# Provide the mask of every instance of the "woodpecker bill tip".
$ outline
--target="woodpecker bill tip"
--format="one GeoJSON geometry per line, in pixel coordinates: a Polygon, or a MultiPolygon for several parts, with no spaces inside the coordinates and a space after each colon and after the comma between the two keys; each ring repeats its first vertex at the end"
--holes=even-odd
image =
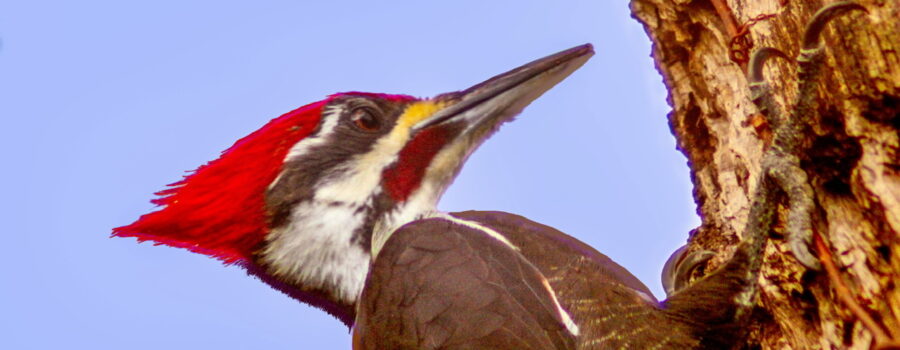
{"type": "Polygon", "coordinates": [[[529,104],[584,64],[593,54],[593,47],[588,43],[531,62],[491,78],[464,90],[442,94],[433,98],[414,102],[407,107],[399,118],[394,131],[404,145],[394,165],[385,169],[382,180],[385,188],[394,200],[405,203],[421,187],[429,192],[421,194],[423,205],[435,205],[437,200],[461,168],[467,157],[501,125],[516,116],[529,104]]]}
{"type": "Polygon", "coordinates": [[[514,115],[521,111],[525,106],[558,83],[580,67],[594,54],[592,44],[583,44],[531,62],[509,71],[491,78],[468,89],[458,92],[436,96],[435,100],[442,101],[449,100],[444,109],[438,111],[414,127],[420,129],[439,123],[456,121],[461,118],[478,114],[485,118],[512,113],[514,115]],[[471,109],[483,110],[478,107],[484,105],[496,107],[497,103],[510,105],[510,110],[484,113],[465,113],[471,109]]]}

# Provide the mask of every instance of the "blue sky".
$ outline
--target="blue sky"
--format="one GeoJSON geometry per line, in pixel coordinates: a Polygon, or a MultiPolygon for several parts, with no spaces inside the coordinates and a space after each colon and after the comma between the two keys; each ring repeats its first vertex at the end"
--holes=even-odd
{"type": "Polygon", "coordinates": [[[502,210],[524,215],[580,238],[626,267],[660,295],[659,272],[668,254],[685,241],[688,231],[698,224],[684,157],[676,149],[666,121],[665,90],[649,56],[651,46],[639,24],[630,17],[626,1],[516,1],[388,2],[212,1],[0,1],[0,102],[3,199],[0,214],[4,223],[0,302],[0,349],[210,349],[350,349],[347,329],[335,319],[284,296],[235,268],[187,251],[109,238],[110,228],[128,223],[152,209],[151,195],[275,116],[335,92],[353,90],[427,96],[464,88],[533,59],[586,42],[594,43],[597,54],[583,68],[531,105],[515,122],[508,124],[473,155],[440,204],[441,210],[502,210]]]}

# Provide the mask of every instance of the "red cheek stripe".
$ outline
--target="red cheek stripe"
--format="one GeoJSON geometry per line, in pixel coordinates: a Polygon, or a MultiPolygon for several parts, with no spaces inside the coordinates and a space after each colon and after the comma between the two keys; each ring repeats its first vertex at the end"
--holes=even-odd
{"type": "Polygon", "coordinates": [[[395,200],[401,202],[405,201],[411,193],[419,187],[428,166],[434,157],[447,143],[451,138],[452,131],[447,128],[433,127],[420,132],[400,151],[397,162],[383,172],[384,185],[389,195],[395,200]]]}

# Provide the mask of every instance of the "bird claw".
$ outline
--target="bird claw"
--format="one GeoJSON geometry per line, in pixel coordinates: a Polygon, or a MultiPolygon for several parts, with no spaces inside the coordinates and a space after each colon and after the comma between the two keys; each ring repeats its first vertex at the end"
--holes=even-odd
{"type": "MultiPolygon", "coordinates": [[[[864,6],[852,1],[840,1],[825,6],[818,10],[807,25],[803,35],[800,54],[797,60],[801,70],[801,80],[798,84],[800,93],[791,118],[787,123],[797,124],[815,109],[816,99],[811,87],[815,84],[821,60],[816,57],[820,55],[825,45],[820,45],[821,37],[825,27],[830,21],[839,16],[854,11],[869,12],[864,6]]],[[[822,266],[817,256],[811,252],[810,247],[813,243],[812,237],[811,220],[812,211],[814,207],[813,198],[814,194],[803,170],[799,168],[799,161],[793,161],[794,169],[785,171],[792,174],[792,179],[780,179],[781,186],[789,194],[790,206],[788,244],[796,259],[806,267],[815,270],[821,270],[822,266]]],[[[794,130],[800,130],[795,125],[794,130]]]]}
{"type": "Polygon", "coordinates": [[[804,234],[799,234],[793,231],[788,237],[788,245],[795,258],[803,265],[807,268],[813,270],[820,271],[822,267],[817,256],[809,249],[812,244],[812,236],[811,232],[804,234]]]}
{"type": "Polygon", "coordinates": [[[748,68],[748,80],[752,83],[764,83],[763,68],[768,59],[775,57],[781,58],[789,61],[790,60],[787,54],[782,51],[772,47],[763,47],[756,50],[751,56],[748,68]]]}
{"type": "Polygon", "coordinates": [[[763,71],[764,66],[768,59],[775,57],[781,58],[790,61],[789,57],[783,52],[777,49],[770,47],[764,47],[754,51],[750,58],[747,76],[751,93],[751,98],[761,114],[767,117],[769,124],[776,125],[783,123],[780,112],[772,99],[770,87],[764,78],[763,71]],[[778,120],[771,120],[776,117],[778,120]]]}
{"type": "Polygon", "coordinates": [[[801,50],[815,50],[820,48],[819,43],[821,34],[827,24],[834,18],[850,11],[858,10],[867,13],[869,12],[864,6],[852,1],[840,1],[825,6],[818,10],[807,26],[803,38],[801,50]]]}
{"type": "Polygon", "coordinates": [[[690,281],[690,278],[694,271],[702,264],[706,262],[715,256],[714,252],[705,250],[696,251],[688,253],[686,245],[679,248],[672,253],[664,265],[662,272],[662,282],[664,290],[669,297],[688,286],[690,281]]]}
{"type": "Polygon", "coordinates": [[[787,241],[792,252],[799,262],[810,269],[820,270],[821,266],[817,256],[811,252],[812,239],[811,216],[815,205],[813,201],[814,193],[796,155],[800,153],[800,139],[808,114],[815,113],[816,100],[815,89],[819,68],[822,62],[820,58],[824,46],[820,44],[820,37],[826,25],[837,16],[856,10],[867,11],[863,6],[851,1],[840,1],[828,5],[817,11],[806,28],[797,62],[799,67],[798,96],[790,117],[785,118],[777,108],[772,99],[770,87],[765,81],[763,75],[763,66],[768,59],[774,57],[787,58],[783,52],[769,47],[758,49],[752,54],[748,70],[748,80],[754,103],[772,126],[775,133],[775,141],[764,157],[764,167],[768,173],[788,196],[789,208],[787,241]]]}

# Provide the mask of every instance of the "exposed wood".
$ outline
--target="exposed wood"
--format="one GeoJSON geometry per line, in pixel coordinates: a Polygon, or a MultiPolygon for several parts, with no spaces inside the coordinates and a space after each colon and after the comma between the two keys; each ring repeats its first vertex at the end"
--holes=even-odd
{"type": "MultiPolygon", "coordinates": [[[[887,337],[900,338],[900,184],[900,2],[893,0],[860,0],[870,14],[853,13],[834,20],[823,35],[827,47],[826,60],[820,84],[818,114],[812,118],[812,131],[805,136],[807,150],[800,158],[815,190],[819,208],[815,228],[824,238],[831,251],[818,253],[833,259],[850,295],[887,337]]],[[[753,47],[772,46],[796,57],[803,28],[814,12],[826,3],[820,1],[748,0],[632,0],[633,16],[642,23],[653,42],[653,56],[669,90],[669,122],[680,148],[690,162],[695,198],[704,223],[690,237],[690,250],[705,249],[719,252],[707,270],[728,259],[740,237],[746,220],[763,149],[770,140],[770,132],[752,104],[742,64],[730,58],[732,37],[746,27],[753,47]],[[735,29],[722,9],[729,10],[739,24],[735,29]]],[[[794,259],[783,240],[775,238],[768,247],[760,283],[764,286],[759,300],[761,311],[747,345],[759,344],[764,349],[869,349],[873,341],[873,333],[838,296],[836,280],[824,272],[807,271],[794,259]]],[[[782,109],[789,110],[796,93],[795,63],[772,59],[766,72],[782,109]]]]}

